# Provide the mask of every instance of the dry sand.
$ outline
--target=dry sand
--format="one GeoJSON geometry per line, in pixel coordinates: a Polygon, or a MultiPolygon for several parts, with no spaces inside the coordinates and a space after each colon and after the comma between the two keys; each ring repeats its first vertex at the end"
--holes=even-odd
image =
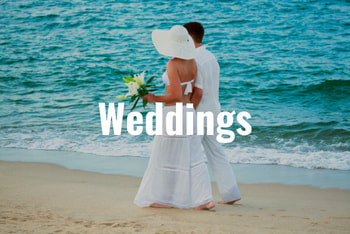
{"type": "MultiPolygon", "coordinates": [[[[55,165],[40,163],[29,163],[0,161],[0,233],[156,233],[306,233],[310,232],[323,233],[350,233],[350,190],[328,189],[321,189],[304,186],[292,186],[265,184],[239,185],[243,199],[235,205],[217,205],[212,211],[146,208],[140,208],[133,204],[133,200],[138,188],[141,179],[128,176],[110,175],[74,170],[69,170],[55,165]]],[[[213,186],[214,198],[216,202],[221,200],[214,183],[213,186]]]]}

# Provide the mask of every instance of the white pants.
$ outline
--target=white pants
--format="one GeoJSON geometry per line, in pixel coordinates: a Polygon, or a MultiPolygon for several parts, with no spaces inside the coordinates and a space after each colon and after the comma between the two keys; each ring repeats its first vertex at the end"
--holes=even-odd
{"type": "Polygon", "coordinates": [[[213,135],[206,135],[206,134],[202,136],[202,142],[208,162],[209,166],[212,170],[222,199],[226,202],[234,201],[240,199],[241,199],[241,195],[239,191],[236,179],[231,166],[221,144],[215,139],[217,135],[215,130],[213,135]]]}

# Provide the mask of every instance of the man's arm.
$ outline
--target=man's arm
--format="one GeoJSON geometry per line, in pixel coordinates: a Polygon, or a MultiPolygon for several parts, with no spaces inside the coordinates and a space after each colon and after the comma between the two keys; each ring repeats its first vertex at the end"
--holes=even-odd
{"type": "Polygon", "coordinates": [[[195,87],[194,88],[193,93],[191,98],[191,102],[192,102],[195,109],[197,109],[198,106],[201,100],[203,94],[203,90],[201,88],[195,87]]]}

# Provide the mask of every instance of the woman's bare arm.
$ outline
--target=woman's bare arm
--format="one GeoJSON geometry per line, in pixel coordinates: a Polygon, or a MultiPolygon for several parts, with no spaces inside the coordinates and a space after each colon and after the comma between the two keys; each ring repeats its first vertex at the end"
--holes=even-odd
{"type": "Polygon", "coordinates": [[[181,84],[177,69],[176,64],[177,63],[172,60],[170,60],[167,65],[167,72],[169,79],[170,84],[166,91],[166,95],[160,95],[148,94],[143,97],[146,100],[151,103],[158,102],[168,103],[177,102],[181,102],[182,94],[181,84]]]}

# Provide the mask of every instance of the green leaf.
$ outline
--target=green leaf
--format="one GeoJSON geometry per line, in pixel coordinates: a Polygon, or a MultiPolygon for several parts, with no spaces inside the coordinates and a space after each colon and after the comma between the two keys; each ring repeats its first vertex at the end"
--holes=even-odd
{"type": "Polygon", "coordinates": [[[133,95],[130,100],[130,103],[134,101],[138,96],[137,95],[133,95]]]}
{"type": "Polygon", "coordinates": [[[132,82],[136,82],[133,78],[129,76],[126,76],[122,78],[126,83],[132,82]]]}
{"type": "Polygon", "coordinates": [[[120,95],[116,96],[116,98],[121,99],[125,99],[125,95],[120,95]]]}
{"type": "Polygon", "coordinates": [[[146,106],[148,102],[147,100],[143,99],[143,108],[145,109],[146,106]]]}
{"type": "Polygon", "coordinates": [[[146,83],[147,84],[151,83],[152,81],[155,77],[156,76],[152,76],[146,83]]]}
{"type": "Polygon", "coordinates": [[[138,97],[133,106],[131,109],[132,112],[133,110],[136,106],[140,98],[141,97],[138,97]]]}
{"type": "Polygon", "coordinates": [[[156,85],[152,84],[153,85],[150,84],[145,86],[146,88],[153,87],[158,87],[156,85]]]}
{"type": "Polygon", "coordinates": [[[148,90],[144,87],[140,87],[138,90],[139,95],[142,97],[147,94],[148,94],[148,90]]]}

